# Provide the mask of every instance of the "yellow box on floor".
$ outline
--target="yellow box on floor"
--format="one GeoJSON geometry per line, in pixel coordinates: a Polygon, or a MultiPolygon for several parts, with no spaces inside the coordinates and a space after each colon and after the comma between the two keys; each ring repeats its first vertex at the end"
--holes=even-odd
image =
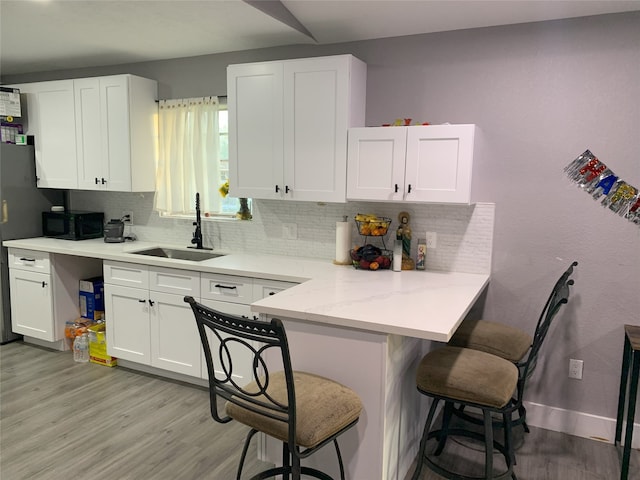
{"type": "Polygon", "coordinates": [[[87,329],[89,334],[89,359],[91,363],[94,363],[109,366],[109,367],[116,366],[117,362],[116,358],[108,355],[107,350],[105,324],[101,323],[91,326],[87,329]]]}

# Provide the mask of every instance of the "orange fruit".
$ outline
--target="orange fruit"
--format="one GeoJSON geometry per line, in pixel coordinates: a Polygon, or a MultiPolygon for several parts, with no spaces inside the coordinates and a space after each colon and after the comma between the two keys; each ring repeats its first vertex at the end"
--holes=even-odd
{"type": "Polygon", "coordinates": [[[369,266],[369,269],[373,270],[377,270],[379,267],[380,266],[379,263],[374,261],[375,262],[371,262],[369,266]]]}

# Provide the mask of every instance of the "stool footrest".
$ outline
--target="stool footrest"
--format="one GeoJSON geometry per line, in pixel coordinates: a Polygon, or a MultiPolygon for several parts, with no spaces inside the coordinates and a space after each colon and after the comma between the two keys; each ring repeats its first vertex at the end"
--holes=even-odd
{"type": "MultiPolygon", "coordinates": [[[[432,460],[426,453],[424,459],[432,470],[444,477],[451,480],[486,480],[485,476],[475,477],[477,476],[467,476],[445,469],[432,460]]],[[[465,437],[484,442],[485,438],[483,434],[463,429],[453,428],[446,431],[447,436],[458,437],[465,437]]],[[[491,477],[491,480],[501,480],[508,479],[517,480],[511,466],[507,464],[507,470],[503,472],[491,477]]],[[[508,458],[508,452],[506,447],[502,444],[494,440],[493,443],[493,448],[502,454],[505,458],[508,458]]],[[[427,440],[435,439],[439,441],[439,435],[445,431],[441,429],[428,432],[427,440]]]]}

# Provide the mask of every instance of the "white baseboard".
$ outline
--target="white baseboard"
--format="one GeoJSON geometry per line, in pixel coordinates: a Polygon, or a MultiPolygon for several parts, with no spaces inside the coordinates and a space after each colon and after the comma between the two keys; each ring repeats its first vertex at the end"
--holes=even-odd
{"type": "MultiPolygon", "coordinates": [[[[615,418],[610,418],[538,404],[530,402],[524,402],[527,410],[527,421],[529,425],[582,437],[610,443],[614,443],[616,422],[615,418]]],[[[632,448],[640,450],[640,424],[634,423],[632,443],[632,448]]],[[[624,443],[624,438],[626,425],[625,421],[622,434],[622,443],[624,443]]],[[[640,415],[637,407],[636,412],[640,415]]]]}

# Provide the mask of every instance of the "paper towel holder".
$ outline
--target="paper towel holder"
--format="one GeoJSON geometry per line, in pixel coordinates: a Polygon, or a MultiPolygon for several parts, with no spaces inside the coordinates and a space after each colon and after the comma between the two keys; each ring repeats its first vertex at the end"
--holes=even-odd
{"type": "Polygon", "coordinates": [[[336,222],[336,254],[333,263],[337,265],[352,265],[352,261],[350,256],[351,244],[351,226],[348,220],[348,216],[344,215],[342,221],[336,222]]]}

